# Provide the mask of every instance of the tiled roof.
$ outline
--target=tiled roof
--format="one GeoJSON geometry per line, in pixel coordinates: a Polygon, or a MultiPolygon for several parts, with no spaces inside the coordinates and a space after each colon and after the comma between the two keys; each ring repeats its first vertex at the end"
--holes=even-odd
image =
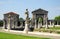
{"type": "MultiPolygon", "coordinates": [[[[12,14],[10,15],[15,14],[17,13],[12,12],[9,12],[5,14],[12,14]]],[[[17,14],[17,15],[18,15],[19,14],[17,14]]]]}

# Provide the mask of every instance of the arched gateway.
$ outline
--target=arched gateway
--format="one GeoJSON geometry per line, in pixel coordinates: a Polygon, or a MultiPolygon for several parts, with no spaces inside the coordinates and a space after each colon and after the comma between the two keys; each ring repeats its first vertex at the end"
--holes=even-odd
{"type": "Polygon", "coordinates": [[[46,28],[48,28],[48,23],[47,22],[48,18],[47,14],[48,16],[48,11],[42,9],[38,9],[34,11],[32,11],[33,18],[32,19],[32,23],[33,23],[35,27],[36,28],[34,29],[39,28],[38,23],[38,19],[41,18],[42,18],[42,25],[45,25],[46,28]]]}

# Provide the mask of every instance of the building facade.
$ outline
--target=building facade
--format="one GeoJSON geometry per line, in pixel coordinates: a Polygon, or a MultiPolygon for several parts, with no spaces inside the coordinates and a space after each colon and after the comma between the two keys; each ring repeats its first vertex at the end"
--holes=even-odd
{"type": "Polygon", "coordinates": [[[39,9],[32,11],[32,17],[33,15],[32,20],[33,26],[35,26],[35,28],[39,28],[38,25],[38,21],[39,23],[38,19],[41,18],[42,20],[42,25],[47,25],[46,28],[48,26],[48,22],[47,24],[48,18],[48,11],[42,9],[39,9]]]}
{"type": "Polygon", "coordinates": [[[4,21],[3,28],[6,29],[13,29],[18,27],[17,24],[18,24],[19,16],[19,15],[13,12],[9,12],[9,13],[4,14],[4,19],[3,23],[4,21]]]}
{"type": "MultiPolygon", "coordinates": [[[[43,27],[48,28],[50,26],[54,26],[59,24],[60,23],[60,19],[59,21],[55,20],[48,20],[48,11],[42,9],[38,9],[33,11],[32,12],[32,18],[33,19],[29,20],[29,28],[32,29],[32,28],[37,29],[37,28],[40,29],[40,27],[45,26],[43,27]],[[42,20],[42,21],[38,19],[41,18],[42,20]],[[39,22],[40,21],[42,22],[39,22]]],[[[24,28],[22,29],[24,30],[26,24],[25,23],[26,20],[21,20],[23,21],[19,20],[19,15],[13,12],[9,12],[5,14],[4,15],[3,28],[6,29],[17,29],[15,28],[20,29],[24,28]]]]}

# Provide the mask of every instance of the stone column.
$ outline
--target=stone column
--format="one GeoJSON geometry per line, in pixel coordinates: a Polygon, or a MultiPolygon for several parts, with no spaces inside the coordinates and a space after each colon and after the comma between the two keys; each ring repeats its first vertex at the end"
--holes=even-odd
{"type": "Polygon", "coordinates": [[[42,26],[42,23],[39,23],[38,21],[38,28],[39,30],[42,26]]]}
{"type": "Polygon", "coordinates": [[[53,20],[53,27],[55,27],[54,22],[53,20]]]}
{"type": "Polygon", "coordinates": [[[3,29],[5,29],[5,21],[3,19],[3,29]]]}
{"type": "Polygon", "coordinates": [[[17,28],[17,21],[15,21],[16,23],[15,24],[15,28],[17,28]]]}
{"type": "Polygon", "coordinates": [[[58,20],[57,22],[57,27],[58,25],[58,20]]]}
{"type": "Polygon", "coordinates": [[[46,15],[44,15],[43,22],[44,23],[43,25],[45,28],[46,24],[46,15]]]}
{"type": "Polygon", "coordinates": [[[38,29],[40,29],[40,25],[41,26],[39,22],[38,23],[38,29]]]}
{"type": "Polygon", "coordinates": [[[21,28],[23,26],[23,22],[21,22],[21,28]]]}
{"type": "Polygon", "coordinates": [[[46,19],[46,28],[48,28],[48,24],[46,19]]]}
{"type": "Polygon", "coordinates": [[[46,28],[48,28],[48,18],[46,16],[46,28]]]}
{"type": "Polygon", "coordinates": [[[37,25],[36,22],[37,20],[35,18],[35,25],[34,29],[36,29],[37,25]]]}
{"type": "Polygon", "coordinates": [[[50,20],[50,27],[52,23],[51,22],[50,20]]]}
{"type": "Polygon", "coordinates": [[[8,16],[8,22],[7,20],[8,25],[7,23],[7,29],[10,30],[10,21],[11,15],[8,16]]]}
{"type": "Polygon", "coordinates": [[[10,30],[10,18],[8,18],[8,30],[10,30]]]}
{"type": "Polygon", "coordinates": [[[21,22],[21,24],[20,28],[23,28],[23,22],[21,22]]]}
{"type": "Polygon", "coordinates": [[[13,28],[15,28],[15,22],[14,21],[12,22],[13,28]]]}

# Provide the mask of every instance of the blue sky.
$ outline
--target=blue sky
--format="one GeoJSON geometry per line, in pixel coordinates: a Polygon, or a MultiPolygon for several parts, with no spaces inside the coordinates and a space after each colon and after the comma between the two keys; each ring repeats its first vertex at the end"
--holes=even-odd
{"type": "Polygon", "coordinates": [[[3,14],[7,13],[8,12],[15,12],[21,16],[19,17],[23,17],[25,20],[25,10],[27,7],[29,11],[29,15],[32,19],[32,13],[30,13],[36,9],[42,8],[43,9],[48,11],[48,18],[50,19],[54,19],[54,17],[60,15],[60,0],[0,0],[0,19],[3,19],[3,14]]]}

